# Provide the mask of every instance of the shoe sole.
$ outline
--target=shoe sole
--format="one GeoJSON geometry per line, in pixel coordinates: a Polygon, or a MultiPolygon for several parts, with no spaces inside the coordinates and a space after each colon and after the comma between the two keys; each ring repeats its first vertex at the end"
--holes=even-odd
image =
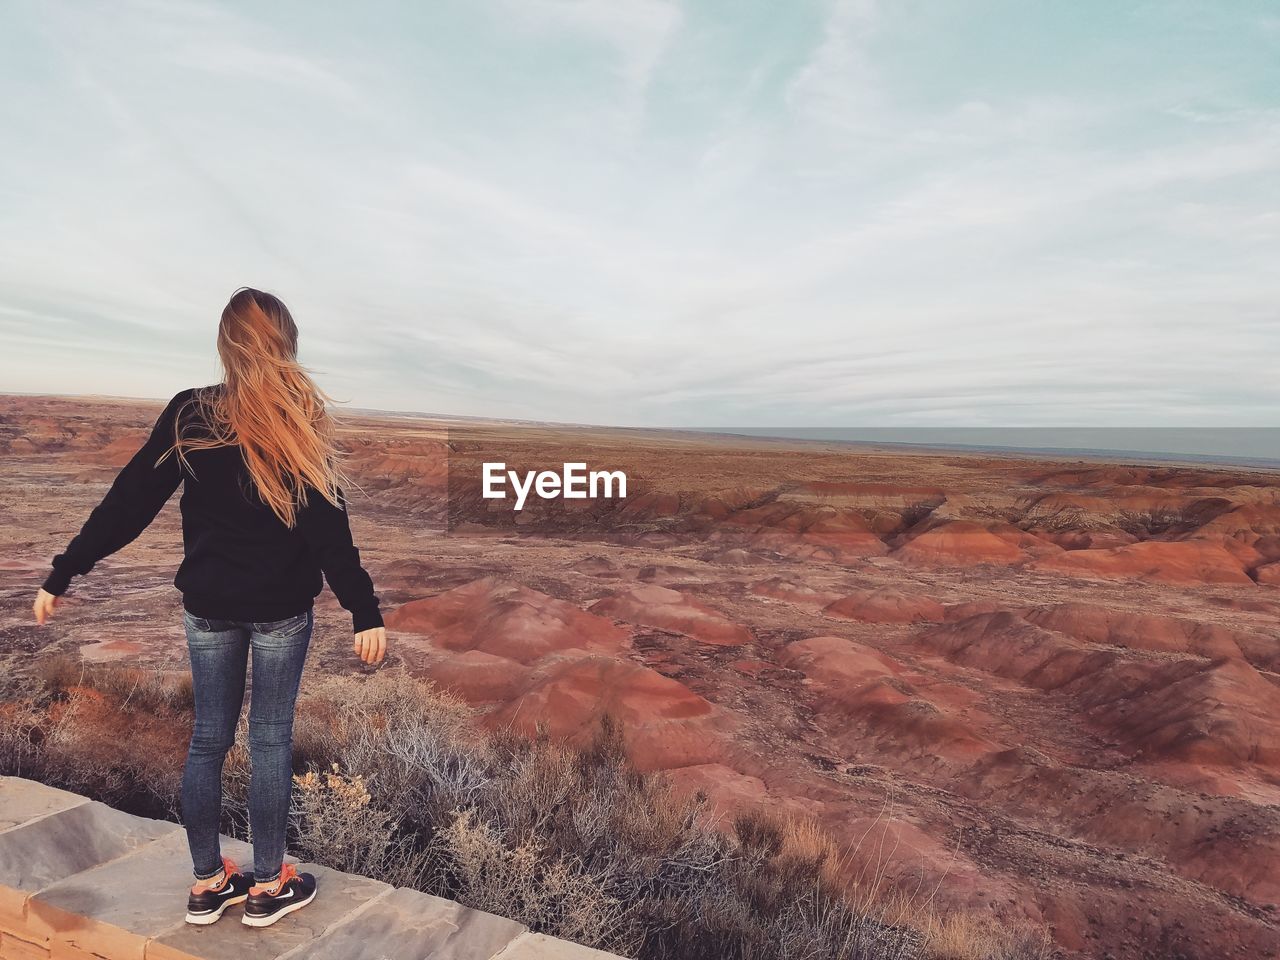
{"type": "Polygon", "coordinates": [[[248,899],[247,893],[242,896],[231,898],[223,902],[217,910],[204,914],[195,914],[187,913],[185,919],[188,924],[199,925],[208,925],[217,921],[229,906],[241,903],[248,899]]]}
{"type": "Polygon", "coordinates": [[[246,913],[242,918],[242,923],[247,926],[258,927],[265,927],[271,925],[283,917],[304,907],[312,902],[318,892],[318,887],[306,899],[295,902],[269,915],[261,917],[253,917],[246,913]]]}

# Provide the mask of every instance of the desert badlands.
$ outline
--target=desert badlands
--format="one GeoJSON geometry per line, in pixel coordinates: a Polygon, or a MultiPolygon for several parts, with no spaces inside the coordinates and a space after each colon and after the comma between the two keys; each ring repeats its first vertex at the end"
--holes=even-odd
{"type": "MultiPolygon", "coordinates": [[[[394,648],[384,670],[405,670],[462,695],[490,728],[588,739],[607,712],[620,723],[630,760],[708,798],[721,817],[756,806],[816,821],[846,846],[849,885],[872,876],[951,908],[1044,924],[1067,957],[1280,957],[1280,475],[1255,469],[1004,456],[690,434],[576,429],[347,414],[344,425],[356,536],[384,603],[394,648]],[[523,471],[577,460],[626,473],[628,497],[528,503],[519,513],[481,495],[482,463],[499,461],[523,471]]],[[[159,404],[7,396],[0,416],[4,696],[14,695],[41,659],[56,655],[181,671],[186,656],[172,576],[181,555],[176,496],[143,537],[74,585],[58,621],[38,631],[28,606],[45,568],[143,439],[159,404]]],[[[326,591],[308,674],[364,675],[348,653],[349,620],[326,591]]]]}

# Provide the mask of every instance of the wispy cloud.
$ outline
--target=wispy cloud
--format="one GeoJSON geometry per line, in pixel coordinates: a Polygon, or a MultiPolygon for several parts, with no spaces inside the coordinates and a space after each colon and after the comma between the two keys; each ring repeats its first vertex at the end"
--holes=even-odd
{"type": "Polygon", "coordinates": [[[610,50],[614,58],[612,70],[623,84],[627,100],[635,107],[642,101],[654,72],[683,19],[680,7],[669,0],[501,0],[502,13],[516,24],[541,34],[562,32],[603,45],[610,50]]]}
{"type": "Polygon", "coordinates": [[[878,26],[880,10],[878,0],[831,0],[820,42],[788,87],[788,101],[794,109],[819,122],[842,129],[867,132],[872,125],[872,120],[883,116],[884,106],[878,73],[871,61],[868,46],[878,26]]]}
{"type": "Polygon", "coordinates": [[[1152,30],[1161,5],[1106,4],[1107,38],[1081,27],[1089,16],[1011,5],[996,22],[964,2],[925,9],[857,0],[787,4],[745,0],[732,19],[658,0],[512,0],[332,9],[324,21],[271,7],[156,0],[97,8],[45,4],[20,7],[0,42],[0,80],[18,94],[0,103],[10,147],[0,156],[0,380],[8,389],[163,394],[211,375],[214,323],[226,295],[245,282],[279,291],[302,323],[304,354],[334,394],[365,406],[621,423],[730,424],[1271,423],[1280,395],[1269,366],[1279,350],[1280,106],[1262,31],[1243,14],[1203,5],[1152,30]]]}

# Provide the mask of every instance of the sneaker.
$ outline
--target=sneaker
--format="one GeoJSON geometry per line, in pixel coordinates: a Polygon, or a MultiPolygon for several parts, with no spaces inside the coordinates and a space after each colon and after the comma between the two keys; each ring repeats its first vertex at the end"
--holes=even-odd
{"type": "Polygon", "coordinates": [[[294,865],[287,862],[283,867],[279,878],[267,884],[253,886],[249,889],[242,922],[246,925],[258,927],[269,926],[284,916],[302,908],[313,900],[317,891],[316,877],[309,873],[298,873],[294,865]]]}
{"type": "Polygon", "coordinates": [[[185,921],[190,924],[205,925],[215,923],[229,906],[246,901],[254,878],[249,874],[241,873],[231,858],[223,857],[223,876],[219,882],[211,886],[204,886],[198,883],[190,889],[185,921]]]}

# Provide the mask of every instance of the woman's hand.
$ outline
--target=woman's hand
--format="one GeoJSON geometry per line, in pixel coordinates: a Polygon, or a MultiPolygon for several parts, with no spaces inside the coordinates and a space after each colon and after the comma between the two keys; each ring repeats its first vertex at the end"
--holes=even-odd
{"type": "Polygon", "coordinates": [[[47,620],[52,618],[59,602],[59,597],[49,593],[45,589],[40,589],[33,605],[34,616],[38,624],[43,625],[47,620]]]}
{"type": "Polygon", "coordinates": [[[365,663],[372,664],[380,663],[386,655],[387,640],[385,627],[376,627],[354,634],[354,651],[365,663]]]}

